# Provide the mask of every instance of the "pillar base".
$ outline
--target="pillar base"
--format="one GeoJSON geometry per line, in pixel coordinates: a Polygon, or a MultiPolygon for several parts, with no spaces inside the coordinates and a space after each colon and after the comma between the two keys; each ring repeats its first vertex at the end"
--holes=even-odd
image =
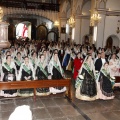
{"type": "Polygon", "coordinates": [[[0,49],[7,48],[9,48],[11,44],[7,41],[8,42],[0,42],[0,49]]]}

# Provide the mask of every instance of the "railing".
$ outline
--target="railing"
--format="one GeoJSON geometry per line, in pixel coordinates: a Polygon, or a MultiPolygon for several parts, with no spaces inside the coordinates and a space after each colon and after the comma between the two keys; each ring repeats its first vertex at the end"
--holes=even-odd
{"type": "Polygon", "coordinates": [[[17,1],[15,0],[4,0],[0,2],[0,6],[9,7],[20,8],[31,9],[35,9],[48,10],[55,11],[59,11],[59,6],[60,6],[58,2],[54,3],[39,2],[31,1],[25,1],[21,0],[23,1],[19,0],[17,1]]]}
{"type": "Polygon", "coordinates": [[[66,86],[67,88],[67,94],[66,94],[69,99],[71,99],[71,80],[69,79],[63,79],[59,80],[41,80],[27,81],[22,81],[8,82],[0,82],[0,90],[4,90],[17,89],[24,89],[33,88],[34,90],[34,100],[36,100],[36,88],[40,88],[55,87],[61,87],[66,86]]]}

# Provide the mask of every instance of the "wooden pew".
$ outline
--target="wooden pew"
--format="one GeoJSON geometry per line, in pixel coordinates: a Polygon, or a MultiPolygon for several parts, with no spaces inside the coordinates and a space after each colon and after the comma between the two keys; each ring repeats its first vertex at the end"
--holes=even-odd
{"type": "Polygon", "coordinates": [[[120,87],[120,76],[115,76],[115,83],[114,87],[120,87]]]}
{"type": "Polygon", "coordinates": [[[17,89],[22,89],[33,88],[34,90],[34,100],[36,100],[36,88],[40,88],[55,87],[59,87],[66,86],[67,88],[67,94],[66,94],[69,99],[71,99],[71,79],[62,79],[60,80],[41,80],[27,81],[21,81],[7,82],[0,82],[0,90],[4,90],[17,89]]]}
{"type": "Polygon", "coordinates": [[[120,83],[120,76],[115,76],[116,80],[115,78],[115,83],[120,83]]]}

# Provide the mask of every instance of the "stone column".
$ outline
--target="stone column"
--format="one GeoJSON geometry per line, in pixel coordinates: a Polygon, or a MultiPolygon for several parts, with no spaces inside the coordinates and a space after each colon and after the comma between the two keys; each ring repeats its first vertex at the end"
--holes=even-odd
{"type": "Polygon", "coordinates": [[[66,28],[67,18],[63,17],[65,18],[60,18],[60,29],[59,27],[60,31],[60,35],[59,33],[60,37],[60,41],[62,41],[62,40],[66,41],[66,28]]]}
{"type": "Polygon", "coordinates": [[[103,40],[104,42],[104,35],[105,27],[105,23],[106,15],[102,14],[104,15],[100,14],[101,18],[101,19],[97,26],[97,35],[96,46],[97,48],[101,47],[105,47],[102,45],[104,45],[103,40]]]}
{"type": "Polygon", "coordinates": [[[3,9],[4,8],[0,7],[0,51],[2,48],[6,48],[10,47],[10,44],[8,40],[8,28],[9,24],[6,22],[2,22],[3,20],[4,12],[3,14],[3,9]]]}
{"type": "Polygon", "coordinates": [[[78,44],[80,44],[81,41],[80,40],[81,26],[81,20],[80,16],[76,16],[75,19],[75,29],[74,42],[78,44]]]}
{"type": "Polygon", "coordinates": [[[8,40],[8,26],[9,24],[5,22],[0,22],[0,49],[5,48],[11,47],[10,46],[10,44],[8,40]]]}
{"type": "MultiPolygon", "coordinates": [[[[92,16],[95,12],[95,10],[97,6],[96,5],[96,1],[98,0],[91,0],[91,12],[90,10],[91,14],[90,21],[90,26],[93,27],[92,31],[93,30],[94,31],[94,26],[96,25],[95,20],[94,22],[91,18],[92,16]]],[[[95,40],[94,42],[93,37],[94,34],[92,34],[89,36],[89,40],[90,44],[95,44],[95,40]]],[[[93,31],[92,33],[94,33],[93,31]]]]}

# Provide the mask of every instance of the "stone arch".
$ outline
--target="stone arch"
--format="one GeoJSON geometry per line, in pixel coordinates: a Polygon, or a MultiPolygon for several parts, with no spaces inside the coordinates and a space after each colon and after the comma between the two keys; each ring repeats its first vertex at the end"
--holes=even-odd
{"type": "Polygon", "coordinates": [[[116,35],[111,35],[107,37],[106,42],[106,47],[108,48],[112,48],[112,46],[119,46],[120,40],[118,36],[116,35]]]}
{"type": "Polygon", "coordinates": [[[39,10],[34,10],[28,9],[26,10],[18,8],[13,8],[15,9],[11,8],[3,8],[3,12],[4,14],[3,19],[4,17],[4,16],[9,15],[32,15],[41,16],[46,18],[50,20],[50,21],[54,21],[55,20],[56,12],[52,11],[45,11],[41,10],[37,11],[39,10]]]}
{"type": "Polygon", "coordinates": [[[85,15],[90,15],[90,11],[89,11],[91,8],[91,1],[88,1],[88,0],[84,2],[82,8],[82,13],[85,13],[85,15]]]}
{"type": "Polygon", "coordinates": [[[82,39],[82,44],[88,44],[89,42],[89,34],[85,34],[82,39]]]}
{"type": "Polygon", "coordinates": [[[48,33],[48,30],[46,26],[44,25],[39,25],[36,30],[36,36],[37,40],[46,40],[46,37],[48,33]]]}
{"type": "Polygon", "coordinates": [[[106,2],[104,0],[100,0],[100,2],[98,4],[98,8],[103,9],[106,7],[106,2]]]}
{"type": "Polygon", "coordinates": [[[53,31],[49,31],[47,35],[47,40],[52,40],[55,41],[53,42],[58,41],[58,36],[57,32],[53,31]],[[51,33],[51,37],[50,35],[51,33]]]}

